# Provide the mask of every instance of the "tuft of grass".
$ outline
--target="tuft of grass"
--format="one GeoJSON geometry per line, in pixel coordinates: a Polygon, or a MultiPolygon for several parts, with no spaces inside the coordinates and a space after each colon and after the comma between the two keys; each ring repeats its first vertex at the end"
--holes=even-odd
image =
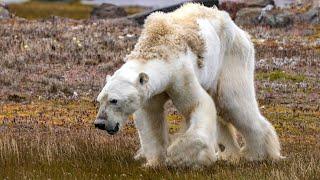
{"type": "MultiPolygon", "coordinates": [[[[116,135],[111,136],[104,132],[93,128],[91,124],[96,112],[96,105],[86,99],[80,100],[55,100],[35,101],[27,103],[11,103],[3,105],[0,109],[0,179],[7,179],[113,179],[221,179],[281,179],[285,177],[289,179],[317,179],[320,175],[320,168],[317,164],[320,160],[319,145],[316,137],[320,128],[317,122],[317,112],[299,110],[294,112],[285,106],[266,106],[263,111],[275,126],[283,146],[283,154],[288,158],[279,162],[264,161],[260,162],[249,162],[245,161],[234,164],[229,162],[219,161],[208,167],[201,169],[181,169],[162,167],[151,169],[141,168],[143,161],[136,161],[132,158],[139,147],[138,136],[131,121],[123,131],[116,135]]],[[[180,115],[168,115],[170,127],[177,127],[176,121],[181,119],[180,115]]]]}
{"type": "Polygon", "coordinates": [[[129,16],[130,15],[135,14],[143,12],[147,9],[148,9],[148,8],[141,6],[123,6],[123,7],[129,16]]]}
{"type": "Polygon", "coordinates": [[[271,81],[282,80],[289,80],[295,82],[302,82],[307,78],[303,75],[295,75],[289,74],[283,71],[275,70],[277,71],[273,71],[268,73],[261,72],[263,73],[258,73],[257,72],[256,77],[258,80],[267,79],[271,81]]]}
{"type": "Polygon", "coordinates": [[[90,17],[90,12],[92,11],[93,7],[94,6],[89,5],[85,5],[78,3],[73,3],[51,2],[47,2],[31,1],[26,3],[18,4],[10,4],[9,6],[10,12],[11,12],[17,16],[22,17],[28,19],[40,19],[47,18],[53,16],[57,16],[66,17],[74,19],[86,19],[90,17]]]}

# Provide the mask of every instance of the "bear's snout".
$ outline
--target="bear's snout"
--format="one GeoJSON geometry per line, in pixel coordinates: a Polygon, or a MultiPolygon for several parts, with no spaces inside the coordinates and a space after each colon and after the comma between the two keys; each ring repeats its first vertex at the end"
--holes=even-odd
{"type": "Polygon", "coordinates": [[[109,122],[109,124],[106,120],[98,119],[94,122],[95,129],[96,128],[97,128],[101,130],[105,130],[109,133],[107,134],[113,135],[115,134],[119,131],[120,127],[119,129],[120,124],[118,123],[117,122],[114,126],[114,124],[109,122]]]}
{"type": "Polygon", "coordinates": [[[105,124],[94,124],[95,126],[95,128],[97,128],[101,130],[106,130],[105,124]]]}
{"type": "Polygon", "coordinates": [[[107,120],[103,119],[105,118],[98,117],[94,122],[95,129],[96,128],[97,128],[101,130],[107,130],[106,127],[107,120]]]}
{"type": "Polygon", "coordinates": [[[114,126],[108,125],[106,129],[109,134],[112,135],[116,134],[119,130],[119,123],[115,123],[117,124],[114,126]]]}

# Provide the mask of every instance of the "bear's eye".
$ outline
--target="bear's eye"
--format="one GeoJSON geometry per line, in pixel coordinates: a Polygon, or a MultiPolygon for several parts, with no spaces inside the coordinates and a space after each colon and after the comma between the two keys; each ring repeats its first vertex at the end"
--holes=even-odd
{"type": "Polygon", "coordinates": [[[109,103],[113,105],[116,105],[118,101],[119,100],[114,99],[110,99],[112,100],[109,100],[109,103]]]}

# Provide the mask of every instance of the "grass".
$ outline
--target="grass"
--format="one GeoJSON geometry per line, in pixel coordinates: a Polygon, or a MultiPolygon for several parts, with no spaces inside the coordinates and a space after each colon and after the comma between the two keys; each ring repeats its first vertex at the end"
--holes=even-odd
{"type": "Polygon", "coordinates": [[[125,6],[123,7],[129,16],[130,15],[140,13],[146,10],[147,9],[149,8],[145,7],[139,6],[134,6],[135,5],[131,6],[125,6]]]}
{"type": "Polygon", "coordinates": [[[25,18],[30,19],[48,18],[52,16],[58,16],[71,18],[76,19],[86,19],[90,17],[90,12],[92,11],[93,7],[93,6],[88,5],[84,5],[77,3],[72,3],[52,2],[51,2],[32,1],[21,4],[10,4],[9,6],[10,12],[11,12],[17,16],[25,18]]]}
{"type": "MultiPolygon", "coordinates": [[[[309,38],[314,26],[299,26],[283,29],[279,28],[275,29],[263,27],[245,27],[255,39],[260,39],[256,44],[256,74],[255,85],[261,112],[275,127],[282,145],[282,152],[286,159],[279,162],[250,162],[244,161],[237,164],[219,161],[209,167],[197,170],[185,169],[173,169],[162,167],[155,169],[146,169],[141,167],[142,162],[133,161],[133,156],[139,147],[138,136],[131,119],[122,132],[114,136],[108,135],[104,132],[94,129],[92,123],[97,111],[97,106],[94,100],[104,83],[106,74],[111,74],[123,64],[122,60],[133,47],[141,31],[141,27],[127,20],[71,20],[63,18],[54,18],[31,21],[15,18],[0,21],[0,57],[0,179],[318,179],[320,172],[318,163],[320,159],[319,143],[320,91],[319,81],[320,57],[314,43],[317,38],[309,38]]],[[[166,109],[171,134],[181,129],[182,117],[169,105],[166,109]]]]}
{"type": "Polygon", "coordinates": [[[266,73],[258,73],[256,76],[256,78],[261,80],[262,79],[267,79],[271,81],[282,80],[286,81],[287,80],[295,82],[302,82],[307,78],[303,75],[295,75],[289,74],[283,71],[281,71],[277,70],[272,72],[266,73]]]}
{"type": "MultiPolygon", "coordinates": [[[[109,136],[104,132],[94,129],[91,124],[96,112],[96,105],[87,99],[66,101],[56,100],[35,101],[28,103],[10,103],[2,106],[0,113],[1,128],[0,133],[0,179],[18,178],[37,179],[90,179],[94,178],[103,179],[142,179],[146,178],[157,179],[187,179],[191,178],[204,179],[301,179],[317,179],[320,175],[320,168],[317,163],[320,159],[319,146],[316,135],[320,128],[317,120],[318,112],[310,111],[294,111],[283,106],[266,106],[263,111],[275,126],[283,145],[283,154],[287,156],[285,160],[278,162],[243,162],[236,164],[220,161],[211,166],[200,170],[180,169],[173,169],[162,167],[155,169],[146,169],[141,167],[141,162],[133,161],[133,156],[138,147],[138,138],[132,122],[128,124],[124,131],[114,136],[109,136]]],[[[169,115],[170,128],[176,124],[172,122],[182,120],[178,115],[169,115]]]]}

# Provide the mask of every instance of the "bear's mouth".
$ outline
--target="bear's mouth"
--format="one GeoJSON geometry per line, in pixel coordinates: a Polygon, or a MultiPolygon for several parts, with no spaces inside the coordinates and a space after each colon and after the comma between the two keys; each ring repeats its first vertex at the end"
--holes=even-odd
{"type": "Polygon", "coordinates": [[[115,134],[119,131],[120,127],[119,129],[120,124],[119,123],[115,123],[117,124],[113,127],[109,127],[109,125],[106,129],[106,131],[109,133],[107,134],[114,135],[115,134]]]}
{"type": "Polygon", "coordinates": [[[96,129],[107,131],[108,134],[113,135],[117,133],[119,131],[120,127],[120,123],[116,123],[114,126],[113,123],[108,123],[106,120],[102,119],[96,119],[94,123],[95,128],[98,128],[96,129]]]}

